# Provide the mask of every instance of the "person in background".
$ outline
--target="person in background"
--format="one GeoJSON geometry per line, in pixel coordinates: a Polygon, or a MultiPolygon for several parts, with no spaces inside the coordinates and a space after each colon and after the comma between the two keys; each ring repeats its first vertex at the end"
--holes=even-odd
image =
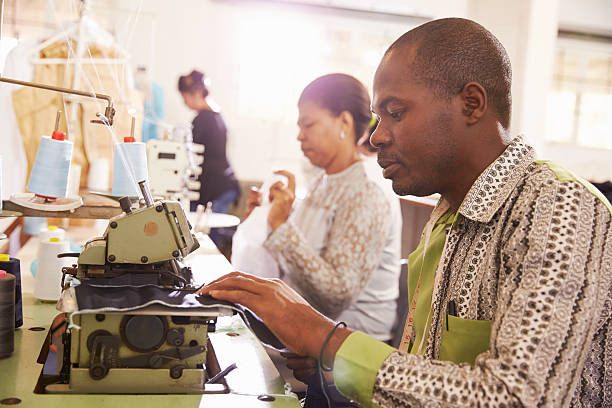
{"type": "MultiPolygon", "coordinates": [[[[279,261],[281,279],[307,299],[317,310],[330,318],[344,320],[353,328],[367,333],[380,341],[390,342],[396,317],[400,267],[401,225],[394,224],[401,218],[398,207],[392,207],[380,186],[369,178],[356,143],[367,131],[371,118],[369,94],[363,85],[354,77],[343,74],[330,74],[315,79],[303,91],[298,101],[299,115],[298,120],[299,132],[297,137],[306,158],[321,171],[314,179],[304,200],[295,204],[295,177],[287,171],[278,172],[288,177],[288,184],[276,183],[270,189],[271,206],[268,221],[271,231],[263,246],[279,261]]],[[[306,407],[316,406],[323,400],[318,380],[310,370],[301,371],[294,370],[295,378],[308,384],[306,407]]],[[[315,362],[313,358],[290,354],[285,354],[288,359],[287,367],[295,369],[297,364],[313,367],[315,362]]],[[[247,211],[261,203],[261,194],[250,190],[247,202],[247,211]]],[[[332,398],[337,401],[346,400],[331,386],[332,398]]]]}
{"type": "Polygon", "coordinates": [[[378,161],[397,194],[424,196],[437,192],[442,196],[425,229],[421,243],[409,258],[410,309],[399,350],[328,319],[308,305],[305,299],[281,282],[233,272],[199,290],[202,294],[244,305],[257,314],[288,348],[297,353],[321,359],[322,366],[333,367],[333,380],[341,392],[366,406],[507,407],[608,407],[612,405],[612,205],[592,185],[551,161],[536,160],[534,149],[519,136],[512,138],[509,131],[511,106],[511,69],[509,57],[498,39],[481,25],[466,19],[452,18],[430,21],[404,34],[387,49],[374,77],[373,110],[381,119],[370,141],[378,150],[378,161]]]}
{"type": "MultiPolygon", "coordinates": [[[[263,246],[279,261],[282,279],[304,296],[318,310],[329,317],[341,319],[382,341],[389,341],[396,313],[400,264],[400,236],[392,222],[397,220],[388,202],[381,188],[368,178],[364,164],[357,148],[357,142],[367,130],[371,119],[369,94],[363,85],[354,77],[344,74],[329,74],[316,79],[304,89],[298,101],[299,115],[298,121],[299,131],[297,138],[304,154],[320,171],[312,183],[304,200],[294,205],[295,191],[295,177],[287,171],[278,171],[288,177],[288,186],[278,181],[270,189],[271,206],[268,223],[272,231],[263,246]]],[[[251,189],[247,202],[248,213],[261,202],[261,194],[251,189]]]]}
{"type": "Polygon", "coordinates": [[[146,142],[150,140],[159,138],[158,129],[158,123],[164,119],[164,93],[163,88],[152,80],[151,75],[146,66],[139,66],[136,71],[135,76],[135,80],[136,88],[142,92],[144,97],[144,110],[142,130],[142,142],[146,142]]]}
{"type": "MultiPolygon", "coordinates": [[[[202,167],[202,174],[198,177],[201,184],[199,201],[191,201],[191,211],[195,211],[199,203],[206,206],[208,202],[212,202],[212,211],[218,213],[227,213],[230,205],[238,200],[240,192],[238,182],[228,161],[226,153],[227,135],[227,129],[224,121],[216,106],[210,99],[205,74],[194,69],[190,74],[179,77],[178,88],[186,106],[198,113],[193,122],[193,142],[205,145],[204,160],[202,167]]],[[[212,229],[210,233],[211,238],[219,248],[222,236],[220,230],[212,229]]]]}

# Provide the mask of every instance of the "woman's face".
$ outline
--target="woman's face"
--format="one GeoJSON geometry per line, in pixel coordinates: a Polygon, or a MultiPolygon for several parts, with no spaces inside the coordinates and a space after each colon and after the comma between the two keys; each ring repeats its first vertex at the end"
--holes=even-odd
{"type": "Polygon", "coordinates": [[[338,117],[334,117],[329,111],[310,101],[305,101],[298,106],[299,110],[299,116],[298,121],[299,131],[297,139],[300,143],[302,152],[308,159],[315,166],[325,169],[331,164],[338,153],[341,144],[340,134],[342,130],[342,120],[338,117]]]}
{"type": "Polygon", "coordinates": [[[199,103],[202,96],[200,92],[181,92],[181,96],[183,97],[184,102],[187,107],[193,110],[198,110],[198,109],[200,105],[199,103]]]}

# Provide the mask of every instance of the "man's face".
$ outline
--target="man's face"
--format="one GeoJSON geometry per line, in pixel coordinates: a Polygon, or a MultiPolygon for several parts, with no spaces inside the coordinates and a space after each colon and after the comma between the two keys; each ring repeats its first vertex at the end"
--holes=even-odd
{"type": "Polygon", "coordinates": [[[394,50],[383,59],[375,74],[373,90],[373,111],[379,116],[380,121],[375,131],[371,136],[370,141],[378,150],[378,163],[383,169],[383,176],[392,180],[394,191],[400,195],[409,195],[424,196],[443,191],[446,185],[452,182],[453,173],[457,171],[456,160],[456,104],[434,95],[432,90],[416,81],[411,70],[411,50],[394,50]]]}

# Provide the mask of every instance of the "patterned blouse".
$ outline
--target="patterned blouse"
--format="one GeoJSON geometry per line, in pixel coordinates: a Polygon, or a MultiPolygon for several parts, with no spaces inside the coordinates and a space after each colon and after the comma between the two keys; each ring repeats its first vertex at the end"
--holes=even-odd
{"type": "Polygon", "coordinates": [[[296,206],[289,219],[270,235],[263,246],[278,258],[282,271],[281,278],[300,293],[308,302],[325,315],[345,321],[354,329],[364,331],[382,340],[389,340],[396,313],[396,301],[398,294],[399,260],[399,239],[388,241],[387,237],[392,230],[390,205],[380,187],[368,179],[363,162],[357,162],[338,174],[328,175],[323,172],[316,177],[305,199],[296,206]],[[382,261],[382,255],[386,245],[397,247],[395,261],[382,261]]]}
{"type": "Polygon", "coordinates": [[[424,356],[399,352],[367,338],[354,332],[337,352],[336,363],[344,371],[333,375],[341,391],[365,401],[369,399],[382,406],[574,406],[579,407],[612,406],[612,329],[610,323],[612,312],[612,207],[590,184],[552,163],[534,160],[535,152],[518,137],[507,148],[477,179],[458,210],[459,217],[448,233],[438,267],[441,283],[433,288],[432,317],[424,356]],[[489,350],[477,356],[474,365],[438,361],[449,300],[455,300],[457,318],[491,321],[489,350]],[[371,363],[372,382],[368,383],[350,375],[359,358],[353,350],[368,346],[380,359],[371,363]]]}

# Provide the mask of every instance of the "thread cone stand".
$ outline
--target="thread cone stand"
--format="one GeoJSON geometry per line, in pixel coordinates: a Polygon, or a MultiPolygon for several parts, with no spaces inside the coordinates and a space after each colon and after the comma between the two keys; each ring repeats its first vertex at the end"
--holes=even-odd
{"type": "MultiPolygon", "coordinates": [[[[0,212],[0,218],[15,217],[23,216],[23,213],[17,211],[3,210],[1,211],[0,212]]],[[[1,236],[0,239],[2,239],[1,236]]]]}
{"type": "Polygon", "coordinates": [[[121,209],[116,201],[85,193],[81,193],[82,197],[73,197],[57,199],[53,202],[49,202],[45,203],[45,200],[38,197],[34,198],[34,194],[29,193],[14,194],[10,200],[3,200],[3,211],[0,217],[13,216],[48,217],[63,218],[102,219],[107,219],[112,217],[121,213],[121,209]]]}
{"type": "Polygon", "coordinates": [[[18,193],[11,196],[10,201],[20,206],[27,208],[45,211],[67,211],[75,209],[83,205],[82,199],[78,196],[59,198],[52,200],[37,196],[32,193],[18,193]]]}

